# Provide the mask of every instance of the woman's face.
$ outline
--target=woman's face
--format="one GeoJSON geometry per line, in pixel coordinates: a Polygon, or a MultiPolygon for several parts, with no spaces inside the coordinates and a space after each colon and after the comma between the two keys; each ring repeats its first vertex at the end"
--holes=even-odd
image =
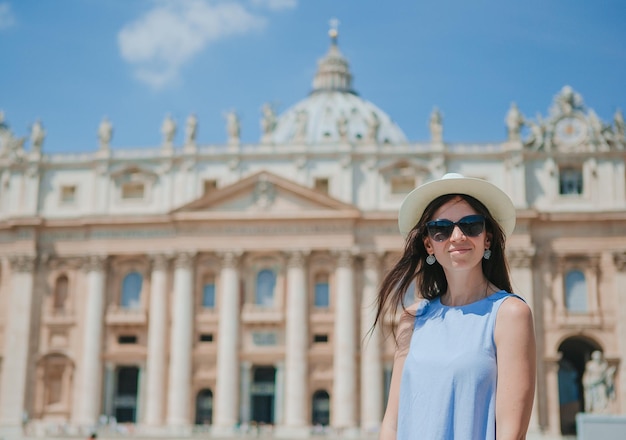
{"type": "MultiPolygon", "coordinates": [[[[490,234],[484,230],[478,235],[474,237],[465,235],[459,227],[455,225],[450,236],[442,241],[437,241],[427,235],[424,239],[424,246],[429,254],[434,254],[437,260],[445,270],[468,270],[481,266],[484,250],[490,247],[491,241],[490,234]]],[[[441,206],[434,214],[430,220],[448,220],[452,222],[457,222],[464,217],[478,214],[467,202],[460,197],[455,197],[441,206]]]]}

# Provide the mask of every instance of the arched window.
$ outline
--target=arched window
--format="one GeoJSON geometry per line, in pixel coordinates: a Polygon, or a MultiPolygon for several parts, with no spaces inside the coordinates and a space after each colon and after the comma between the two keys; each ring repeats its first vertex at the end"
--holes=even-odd
{"type": "Polygon", "coordinates": [[[329,394],[323,390],[319,390],[314,393],[312,400],[312,425],[316,426],[320,425],[325,426],[329,425],[330,411],[330,403],[329,394]]]}
{"type": "Polygon", "coordinates": [[[53,312],[64,312],[68,293],[68,278],[66,275],[62,275],[57,278],[55,283],[53,295],[53,312]]]}
{"type": "Polygon", "coordinates": [[[212,391],[209,389],[203,389],[198,392],[196,399],[196,408],[195,425],[208,425],[212,424],[213,395],[212,391]]]}
{"type": "Polygon", "coordinates": [[[582,271],[576,270],[568,271],[565,277],[565,303],[567,311],[576,312],[588,312],[587,297],[587,288],[585,276],[582,271]]]}
{"type": "Polygon", "coordinates": [[[317,308],[329,308],[329,287],[328,274],[324,273],[320,273],[315,276],[314,295],[314,306],[317,308]]]}
{"type": "Polygon", "coordinates": [[[265,268],[258,273],[256,283],[256,297],[255,304],[259,306],[268,307],[272,307],[274,304],[274,294],[276,282],[276,277],[274,272],[265,268]]]}
{"type": "Polygon", "coordinates": [[[120,304],[122,308],[135,309],[140,307],[140,301],[143,277],[137,272],[129,272],[124,278],[122,284],[122,291],[120,304]]]}
{"type": "Polygon", "coordinates": [[[215,308],[216,299],[215,294],[215,279],[213,275],[205,277],[203,286],[202,295],[202,300],[201,304],[203,308],[211,309],[215,308]]]}

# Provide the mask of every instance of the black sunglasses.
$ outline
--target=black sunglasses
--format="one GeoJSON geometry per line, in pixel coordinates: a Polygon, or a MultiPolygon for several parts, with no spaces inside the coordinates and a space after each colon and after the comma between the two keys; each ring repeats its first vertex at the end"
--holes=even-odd
{"type": "Polygon", "coordinates": [[[442,242],[450,238],[455,226],[458,226],[465,236],[470,237],[475,237],[481,234],[485,228],[485,217],[481,215],[468,215],[455,222],[445,219],[434,220],[426,223],[426,227],[430,238],[437,242],[442,242]]]}

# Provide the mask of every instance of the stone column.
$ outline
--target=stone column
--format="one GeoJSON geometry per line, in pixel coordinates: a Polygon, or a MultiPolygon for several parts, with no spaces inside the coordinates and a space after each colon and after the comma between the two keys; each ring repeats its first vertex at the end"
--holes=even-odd
{"type": "Polygon", "coordinates": [[[382,421],[384,400],[383,383],[384,377],[383,373],[381,343],[382,345],[380,326],[372,328],[376,313],[377,293],[379,281],[379,270],[380,262],[378,256],[372,252],[365,256],[364,281],[361,309],[361,339],[362,343],[361,356],[361,428],[367,431],[376,431],[382,421]]]}
{"type": "Polygon", "coordinates": [[[285,412],[284,423],[286,427],[303,428],[307,426],[307,399],[308,379],[307,375],[308,331],[308,302],[307,285],[304,266],[304,255],[300,252],[294,252],[290,257],[287,272],[287,306],[285,335],[286,339],[285,344],[286,349],[285,362],[285,412]]]}
{"type": "Polygon", "coordinates": [[[92,426],[97,422],[100,411],[102,386],[103,386],[101,361],[105,302],[105,266],[106,256],[90,256],[84,267],[87,273],[87,284],[85,318],[83,332],[81,363],[79,365],[80,372],[78,379],[78,401],[76,406],[75,423],[82,426],[92,426]]]}
{"type": "Polygon", "coordinates": [[[171,427],[183,427],[191,424],[190,398],[192,369],[193,304],[193,291],[192,276],[193,254],[187,253],[182,253],[177,256],[175,263],[174,280],[172,304],[172,318],[170,342],[170,361],[168,389],[167,425],[171,427]]]}
{"type": "Polygon", "coordinates": [[[249,424],[251,420],[251,398],[250,394],[251,390],[252,370],[252,363],[245,361],[240,364],[241,383],[240,404],[240,420],[242,424],[249,424]]]}
{"type": "Polygon", "coordinates": [[[107,415],[113,415],[115,394],[115,365],[109,361],[104,364],[104,383],[103,388],[104,392],[103,405],[103,413],[107,415]]]}
{"type": "Polygon", "coordinates": [[[11,271],[11,290],[6,317],[4,336],[2,375],[0,386],[0,428],[7,433],[13,430],[21,433],[22,417],[25,407],[27,383],[28,379],[27,374],[29,362],[31,315],[35,262],[35,256],[17,256],[10,259],[11,271]]]}
{"type": "Polygon", "coordinates": [[[214,428],[217,432],[228,432],[233,430],[237,422],[238,408],[237,398],[239,385],[237,371],[238,371],[240,304],[239,278],[237,268],[237,254],[230,252],[223,255],[222,268],[220,276],[219,317],[217,348],[217,363],[216,402],[216,409],[214,428]]]}
{"type": "Polygon", "coordinates": [[[166,357],[165,342],[167,338],[167,296],[166,287],[167,266],[168,262],[166,257],[162,255],[155,255],[152,262],[151,286],[149,312],[148,345],[146,372],[147,393],[145,403],[145,424],[149,426],[157,426],[162,424],[164,415],[165,391],[166,373],[165,375],[166,357]]]}
{"type": "MultiPolygon", "coordinates": [[[[618,300],[617,320],[616,320],[618,339],[618,352],[626,357],[626,299],[623,294],[623,290],[626,285],[626,252],[622,252],[614,255],[615,267],[615,277],[612,288],[614,291],[618,300]]],[[[626,407],[626,361],[623,357],[620,363],[618,372],[619,382],[617,389],[619,393],[617,396],[617,406],[622,409],[622,413],[626,407]]]]}
{"type": "Polygon", "coordinates": [[[274,424],[280,426],[284,424],[284,411],[285,403],[284,399],[285,391],[285,364],[282,362],[278,362],[275,367],[275,377],[274,400],[274,424]]]}
{"type": "Polygon", "coordinates": [[[547,399],[548,421],[548,433],[555,436],[560,435],[560,412],[559,399],[558,380],[559,360],[554,358],[545,358],[546,367],[545,370],[546,371],[547,399]]]}
{"type": "MultiPolygon", "coordinates": [[[[540,311],[536,310],[535,303],[535,294],[532,265],[535,250],[530,246],[527,248],[513,250],[508,256],[509,263],[511,268],[511,276],[514,292],[524,298],[533,312],[533,317],[535,325],[535,335],[544,335],[543,326],[543,321],[539,315],[540,311]]],[[[538,381],[537,380],[535,391],[534,402],[529,427],[529,432],[536,433],[540,432],[539,419],[538,415],[539,407],[538,401],[539,397],[538,381]]],[[[537,358],[541,357],[538,349],[537,358]]]]}
{"type": "Polygon", "coordinates": [[[357,375],[356,362],[356,310],[354,286],[354,279],[352,255],[349,251],[343,251],[337,256],[336,283],[334,294],[335,310],[334,326],[333,399],[331,407],[331,425],[341,430],[356,428],[356,417],[355,404],[357,399],[356,390],[356,379],[357,375]]]}

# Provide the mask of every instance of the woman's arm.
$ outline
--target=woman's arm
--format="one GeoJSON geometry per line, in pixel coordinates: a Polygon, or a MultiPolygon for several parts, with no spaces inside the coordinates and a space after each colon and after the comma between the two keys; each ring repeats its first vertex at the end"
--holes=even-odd
{"type": "Polygon", "coordinates": [[[509,298],[504,301],[500,307],[496,320],[495,333],[495,341],[497,352],[497,369],[498,373],[496,397],[496,439],[501,440],[525,439],[531,415],[535,388],[536,370],[536,350],[532,314],[527,304],[516,298],[509,298]]]}
{"type": "Polygon", "coordinates": [[[398,408],[399,401],[400,385],[404,363],[409,349],[415,318],[415,313],[418,303],[407,308],[402,314],[396,330],[396,349],[395,353],[390,386],[387,405],[379,435],[379,440],[396,440],[398,408]]]}

